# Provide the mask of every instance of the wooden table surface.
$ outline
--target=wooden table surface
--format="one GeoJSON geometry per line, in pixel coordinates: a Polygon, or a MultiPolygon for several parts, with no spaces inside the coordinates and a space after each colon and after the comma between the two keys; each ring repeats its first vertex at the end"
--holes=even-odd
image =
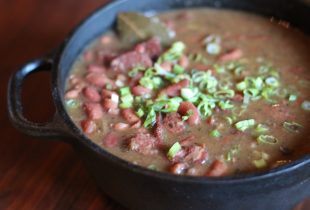
{"type": "MultiPolygon", "coordinates": [[[[100,209],[109,210],[118,210],[123,209],[100,192],[78,157],[69,145],[59,142],[29,137],[18,132],[10,125],[7,115],[6,106],[6,94],[8,77],[24,63],[29,60],[40,56],[59,45],[73,27],[93,10],[102,5],[106,4],[107,0],[0,0],[0,69],[1,73],[0,80],[0,129],[1,133],[0,142],[0,210],[21,210],[25,209],[34,210],[46,210],[51,209],[56,210],[85,209],[94,210],[100,209]]],[[[25,90],[23,94],[26,116],[30,119],[37,121],[49,120],[53,113],[53,108],[50,95],[48,73],[39,73],[29,77],[25,83],[25,90]]]]}

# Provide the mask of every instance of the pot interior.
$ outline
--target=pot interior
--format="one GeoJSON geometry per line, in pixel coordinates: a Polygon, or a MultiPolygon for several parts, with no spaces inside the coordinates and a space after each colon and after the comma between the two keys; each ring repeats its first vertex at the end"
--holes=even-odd
{"type": "Polygon", "coordinates": [[[300,0],[293,1],[273,0],[254,0],[250,1],[246,0],[185,0],[145,0],[141,1],[129,0],[121,0],[99,9],[92,14],[92,15],[79,25],[66,42],[59,57],[57,70],[54,73],[55,86],[58,97],[55,101],[59,101],[57,108],[68,125],[76,132],[82,133],[75,125],[66,112],[63,103],[63,97],[65,89],[66,79],[69,74],[71,68],[74,63],[83,50],[95,39],[109,29],[114,27],[116,17],[119,12],[128,11],[138,11],[143,12],[152,11],[159,12],[177,9],[207,7],[240,10],[251,12],[269,17],[273,17],[289,21],[293,26],[297,27],[309,35],[310,31],[310,21],[305,21],[310,19],[310,4],[300,0]]]}

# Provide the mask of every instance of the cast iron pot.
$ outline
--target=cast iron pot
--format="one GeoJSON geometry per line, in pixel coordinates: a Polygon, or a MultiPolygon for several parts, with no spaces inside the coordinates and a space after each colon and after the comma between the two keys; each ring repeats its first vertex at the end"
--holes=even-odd
{"type": "Polygon", "coordinates": [[[121,0],[112,3],[96,11],[82,23],[78,27],[57,51],[45,57],[32,61],[25,65],[11,77],[8,93],[8,106],[10,119],[17,129],[29,135],[41,137],[63,137],[64,141],[69,142],[84,161],[86,166],[104,192],[123,205],[131,209],[152,210],[187,210],[191,209],[200,210],[290,210],[298,202],[310,195],[310,155],[284,166],[262,173],[233,177],[214,178],[178,176],[149,170],[129,163],[111,155],[89,140],[73,122],[65,110],[63,97],[66,79],[73,63],[86,45],[114,25],[116,14],[122,11],[164,11],[173,9],[197,7],[208,7],[229,8],[243,10],[287,20],[308,34],[310,30],[310,7],[302,1],[282,0],[192,0],[188,1],[178,0],[121,0]],[[50,70],[52,75],[52,94],[56,108],[56,112],[52,121],[47,123],[37,123],[29,122],[23,115],[20,95],[23,81],[29,74],[46,69],[50,70]]]}

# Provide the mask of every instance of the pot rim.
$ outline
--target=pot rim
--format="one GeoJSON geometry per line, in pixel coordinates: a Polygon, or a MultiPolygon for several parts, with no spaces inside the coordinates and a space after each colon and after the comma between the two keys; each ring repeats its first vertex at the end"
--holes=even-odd
{"type": "Polygon", "coordinates": [[[54,57],[54,63],[52,73],[52,92],[57,112],[63,122],[69,130],[70,134],[74,139],[80,141],[85,146],[89,148],[94,152],[131,172],[147,176],[151,176],[158,179],[163,179],[175,182],[189,183],[210,184],[237,184],[256,181],[264,179],[268,179],[288,173],[310,164],[310,153],[299,159],[278,167],[262,172],[257,172],[246,174],[232,176],[214,177],[177,175],[166,172],[155,171],[132,163],[122,159],[110,153],[89,139],[76,125],[72,120],[66,110],[63,102],[63,98],[61,94],[59,74],[61,70],[59,65],[63,57],[63,53],[67,49],[67,45],[78,31],[89,21],[97,15],[108,11],[130,0],[116,0],[102,6],[92,12],[83,19],[72,31],[61,45],[54,57]]]}

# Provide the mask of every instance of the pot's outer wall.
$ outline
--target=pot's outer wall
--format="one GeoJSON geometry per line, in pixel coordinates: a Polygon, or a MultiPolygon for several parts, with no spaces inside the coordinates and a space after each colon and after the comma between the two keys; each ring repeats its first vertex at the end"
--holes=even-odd
{"type": "Polygon", "coordinates": [[[94,152],[97,146],[93,144],[89,147],[90,141],[81,137],[82,133],[73,124],[69,119],[61,103],[60,97],[64,92],[65,81],[71,66],[84,47],[106,30],[114,25],[116,14],[122,11],[163,11],[177,8],[210,6],[215,7],[239,9],[276,17],[291,21],[296,26],[309,34],[310,28],[310,8],[300,1],[262,0],[230,0],[214,1],[208,0],[204,1],[200,0],[185,1],[181,0],[125,0],[115,2],[111,5],[96,12],[80,26],[66,44],[60,59],[58,68],[54,70],[53,75],[54,90],[53,91],[59,113],[69,126],[71,131],[81,141],[75,140],[74,147],[84,161],[87,167],[103,190],[118,202],[131,209],[152,210],[186,210],[193,209],[198,210],[202,209],[207,210],[290,210],[298,202],[310,194],[310,161],[298,168],[287,173],[281,173],[276,176],[267,176],[261,179],[254,179],[243,182],[182,182],[142,173],[120,166],[100,152],[94,152]]]}

